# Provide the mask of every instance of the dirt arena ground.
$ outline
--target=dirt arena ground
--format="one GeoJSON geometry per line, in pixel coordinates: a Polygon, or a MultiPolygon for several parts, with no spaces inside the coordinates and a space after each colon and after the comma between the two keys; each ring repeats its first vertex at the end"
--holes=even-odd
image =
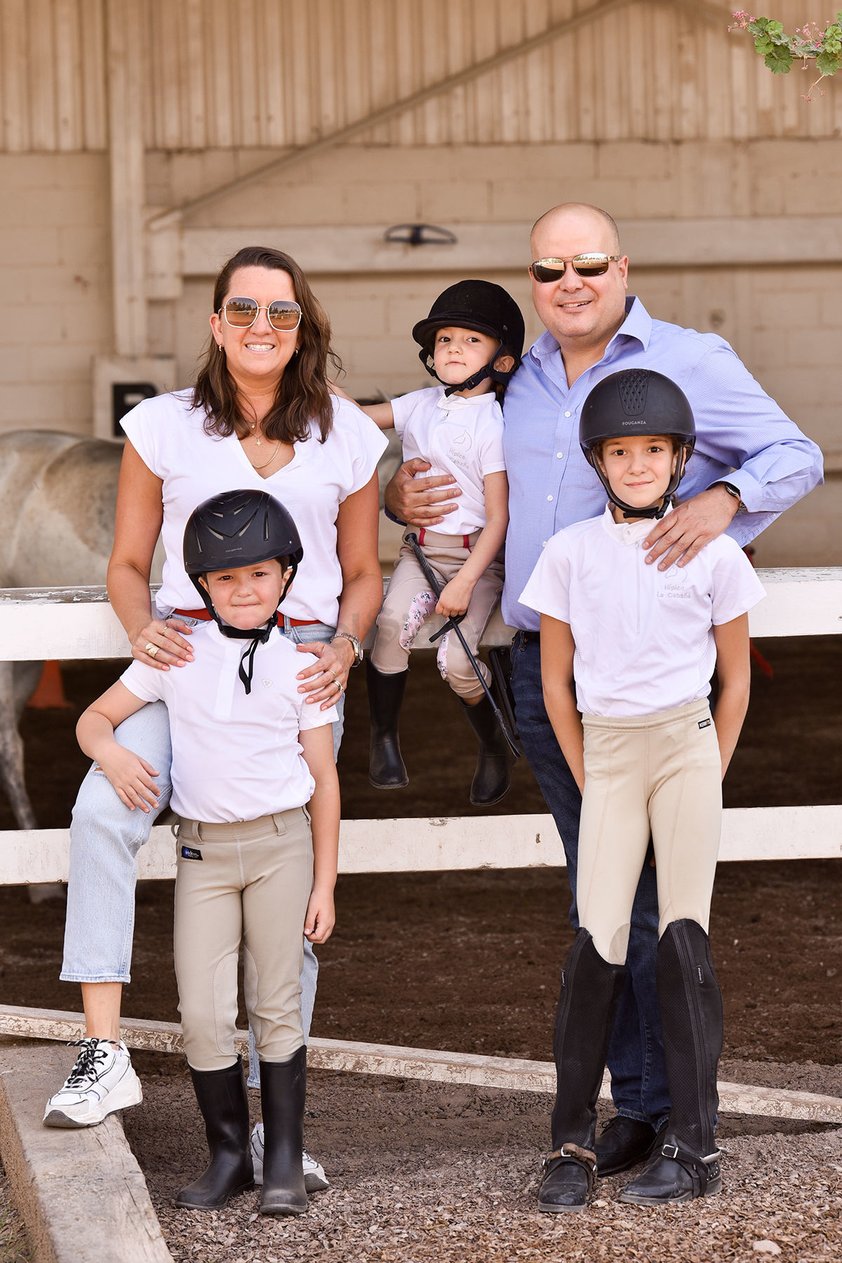
{"type": "MultiPolygon", "coordinates": [[[[314,1200],[308,1218],[285,1226],[257,1221],[253,1197],[240,1198],[224,1212],[205,1217],[170,1209],[172,1191],[194,1173],[202,1151],[201,1132],[180,1058],[138,1056],[147,1101],[124,1119],[175,1258],[220,1263],[353,1259],[407,1263],[425,1260],[624,1259],[741,1260],[772,1253],[787,1263],[820,1263],[841,1258],[842,1134],[828,1126],[728,1116],[722,1119],[727,1196],[657,1215],[620,1206],[613,1199],[621,1180],[608,1181],[588,1219],[537,1215],[533,1200],[538,1158],[547,1141],[547,1097],[313,1072],[308,1110],[308,1142],[329,1168],[334,1188],[314,1200]]],[[[564,873],[538,870],[340,878],[337,933],[323,949],[314,1035],[547,1060],[559,965],[570,940],[564,873]]],[[[837,860],[768,864],[722,864],[717,879],[711,930],[726,1006],[724,1079],[842,1095],[842,873],[837,860]]],[[[773,669],[772,679],[756,669],[749,720],[725,789],[728,806],[838,802],[842,780],[842,637],[765,641],[756,646],[773,669]]],[[[366,782],[367,727],[362,673],[353,677],[340,764],[346,818],[476,814],[466,801],[472,761],[469,731],[427,659],[413,670],[407,697],[404,749],[413,785],[386,796],[366,782]]],[[[0,993],[5,1004],[77,1008],[75,989],[56,981],[64,910],[55,904],[33,907],[19,888],[0,889],[0,993]]],[[[80,707],[115,676],[113,663],[66,667],[67,711],[26,712],[28,782],[42,826],[64,827],[84,765],[70,735],[80,707]]],[[[171,887],[148,882],[139,888],[134,976],[124,1007],[131,1016],[177,1020],[170,951],[171,887]]],[[[543,804],[523,764],[499,813],[543,811],[543,804]]],[[[0,803],[0,828],[14,827],[5,804],[0,803]]]]}

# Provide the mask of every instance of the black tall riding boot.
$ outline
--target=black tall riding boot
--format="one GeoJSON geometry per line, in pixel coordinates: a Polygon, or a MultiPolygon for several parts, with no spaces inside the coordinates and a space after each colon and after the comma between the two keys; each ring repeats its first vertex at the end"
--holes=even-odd
{"type": "Polygon", "coordinates": [[[248,1105],[241,1060],[239,1056],[234,1065],[218,1071],[200,1071],[190,1068],[195,1094],[204,1120],[211,1162],[198,1179],[181,1190],[175,1200],[176,1207],[211,1210],[224,1207],[231,1196],[254,1187],[254,1176],[250,1146],[248,1105]]]}
{"type": "Polygon", "coordinates": [[[287,1062],[259,1062],[265,1149],[264,1154],[263,1181],[259,1210],[264,1215],[296,1215],[306,1213],[308,1206],[302,1162],[304,1113],[306,1089],[306,1046],[302,1046],[287,1062]]]}
{"type": "Polygon", "coordinates": [[[551,1127],[553,1150],[546,1162],[539,1197],[539,1210],[553,1212],[581,1210],[586,1206],[594,1184],[596,1173],[595,1144],[596,1104],[602,1080],[613,1016],[625,978],[625,967],[609,964],[598,954],[588,930],[580,929],[562,970],[560,995],[556,1018],[554,1048],[557,1076],[557,1092],[551,1127]]]}
{"type": "Polygon", "coordinates": [[[721,994],[712,961],[708,936],[697,922],[686,919],[670,923],[659,942],[657,976],[667,1071],[672,1106],[664,1137],[639,1177],[624,1189],[619,1200],[635,1204],[656,1205],[681,1202],[718,1193],[721,1188],[720,1166],[714,1131],[718,1103],[717,1070],[723,1040],[723,1015],[721,994]]]}
{"type": "Polygon", "coordinates": [[[378,671],[367,658],[366,663],[366,674],[370,714],[370,748],[369,781],[375,787],[381,789],[394,789],[406,787],[410,781],[401,754],[398,730],[400,713],[408,672],[404,671],[396,674],[385,674],[378,671]]]}
{"type": "Polygon", "coordinates": [[[463,704],[464,712],[479,741],[479,748],[475,770],[470,790],[470,802],[474,805],[490,805],[496,803],[508,792],[510,785],[511,754],[488,697],[484,695],[476,705],[463,704]]]}

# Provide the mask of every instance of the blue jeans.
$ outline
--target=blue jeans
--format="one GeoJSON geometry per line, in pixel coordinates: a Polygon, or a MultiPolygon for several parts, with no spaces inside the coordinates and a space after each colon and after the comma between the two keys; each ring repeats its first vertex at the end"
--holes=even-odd
{"type": "MultiPolygon", "coordinates": [[[[628,951],[626,984],[617,1009],[607,1057],[614,1103],[619,1114],[658,1126],[668,1116],[670,1103],[656,981],[656,967],[659,916],[655,870],[647,862],[643,868],[633,906],[628,951]]],[[[581,796],[556,739],[544,705],[541,675],[540,644],[536,633],[517,633],[512,648],[512,683],[518,728],[525,754],[562,839],[572,895],[569,917],[574,928],[579,928],[575,895],[581,796]]]]}
{"type": "MultiPolygon", "coordinates": [[[[161,701],[144,706],[117,728],[115,735],[122,745],[142,755],[156,770],[160,794],[157,814],[125,808],[103,773],[92,766],[82,784],[73,811],[70,834],[70,861],[62,980],[72,982],[129,982],[134,924],[137,851],[148,839],[156,817],[169,804],[171,749],[168,712],[161,701]]],[[[302,1023],[306,1042],[315,1001],[318,963],[310,943],[305,940],[301,982],[302,1023]]],[[[334,629],[321,624],[285,630],[295,642],[331,639],[334,629]]],[[[341,741],[342,711],[340,706],[340,722],[334,725],[334,747],[336,752],[341,741]]]]}

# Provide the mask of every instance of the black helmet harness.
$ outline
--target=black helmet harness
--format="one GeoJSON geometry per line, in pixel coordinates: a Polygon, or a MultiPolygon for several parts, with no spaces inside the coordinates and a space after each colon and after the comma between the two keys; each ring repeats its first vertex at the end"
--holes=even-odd
{"type": "Polygon", "coordinates": [[[628,517],[661,519],[670,505],[696,441],[695,425],[691,406],[685,394],[675,382],[658,372],[644,369],[628,369],[606,376],[589,393],[582,408],[579,433],[581,447],[587,461],[591,464],[613,503],[628,517]],[[620,500],[610,485],[600,461],[600,447],[604,441],[625,436],[648,436],[672,437],[678,444],[674,470],[660,504],[643,509],[633,507],[620,500]]]}
{"type": "Polygon", "coordinates": [[[491,282],[471,279],[458,282],[442,292],[434,302],[427,318],[417,323],[412,330],[412,337],[420,346],[419,358],[429,374],[441,382],[434,368],[433,355],[435,335],[439,329],[447,327],[462,328],[485,334],[498,340],[498,346],[488,363],[460,384],[445,385],[445,398],[458,391],[471,390],[488,378],[505,385],[521,362],[525,331],[523,316],[517,304],[504,288],[491,282]],[[516,360],[510,371],[496,370],[495,361],[506,352],[516,360]]]}
{"type": "Polygon", "coordinates": [[[295,523],[286,508],[270,494],[256,490],[234,490],[214,496],[200,504],[192,513],[185,528],[183,548],[184,567],[221,634],[229,638],[251,641],[241,656],[238,673],[247,695],[251,692],[255,651],[259,644],[266,643],[277,624],[277,609],[283,601],[303,556],[303,550],[295,523]],[[271,559],[288,560],[292,572],[284,585],[276,609],[262,626],[252,629],[238,629],[223,621],[218,614],[207,590],[199,580],[209,572],[258,565],[271,559]]]}

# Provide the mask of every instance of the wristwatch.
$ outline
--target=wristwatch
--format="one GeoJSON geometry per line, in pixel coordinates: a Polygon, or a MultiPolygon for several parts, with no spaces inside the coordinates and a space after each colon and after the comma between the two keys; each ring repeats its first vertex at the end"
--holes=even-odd
{"type": "Polygon", "coordinates": [[[337,631],[332,638],[334,640],[342,638],[347,639],[352,645],[354,652],[354,660],[351,667],[355,667],[361,664],[364,658],[364,652],[363,647],[359,639],[351,633],[346,631],[337,631]]]}
{"type": "Polygon", "coordinates": [[[711,485],[716,486],[722,486],[730,496],[737,500],[738,504],[737,513],[741,513],[747,512],[746,506],[743,502],[739,488],[732,483],[722,480],[711,485]]]}

